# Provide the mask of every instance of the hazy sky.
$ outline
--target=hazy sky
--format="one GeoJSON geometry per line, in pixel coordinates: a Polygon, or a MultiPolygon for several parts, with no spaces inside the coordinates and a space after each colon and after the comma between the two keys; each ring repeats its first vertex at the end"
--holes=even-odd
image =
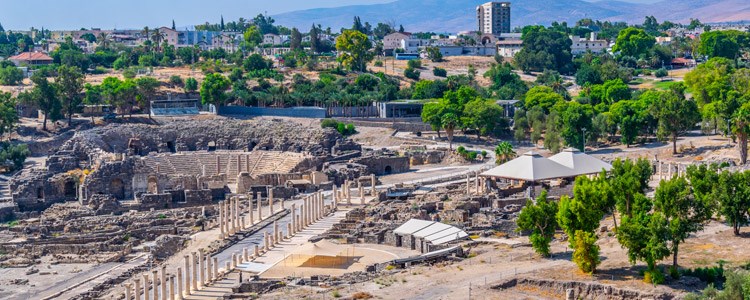
{"type": "Polygon", "coordinates": [[[170,26],[173,18],[179,27],[203,23],[207,21],[218,23],[222,14],[226,22],[243,17],[248,19],[260,13],[274,14],[303,9],[363,4],[386,3],[395,0],[348,0],[344,1],[330,0],[165,0],[29,0],[24,1],[14,0],[0,0],[0,23],[6,29],[26,30],[32,27],[58,29],[78,29],[82,27],[121,28],[141,28],[147,25],[152,27],[163,26],[170,26]]]}
{"type": "MultiPolygon", "coordinates": [[[[208,22],[218,23],[222,14],[227,22],[242,17],[249,19],[261,13],[275,14],[303,9],[392,2],[396,0],[216,0],[20,0],[0,0],[0,23],[7,29],[27,30],[32,27],[65,30],[74,30],[83,27],[97,27],[107,29],[138,29],[148,26],[152,27],[171,26],[171,22],[174,18],[178,28],[208,22]]],[[[632,2],[654,2],[658,0],[624,0],[632,2]]]]}

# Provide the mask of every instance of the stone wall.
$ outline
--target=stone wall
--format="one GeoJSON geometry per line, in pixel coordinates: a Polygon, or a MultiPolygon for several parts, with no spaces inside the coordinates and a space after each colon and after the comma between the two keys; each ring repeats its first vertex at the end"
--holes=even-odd
{"type": "Polygon", "coordinates": [[[408,157],[394,156],[367,156],[350,160],[349,162],[363,165],[367,167],[370,173],[372,173],[378,176],[406,172],[410,170],[410,163],[408,157]]]}

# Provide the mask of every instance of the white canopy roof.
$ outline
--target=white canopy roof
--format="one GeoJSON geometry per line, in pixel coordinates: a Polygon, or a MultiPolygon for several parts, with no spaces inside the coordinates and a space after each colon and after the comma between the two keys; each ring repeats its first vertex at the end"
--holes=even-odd
{"type": "Polygon", "coordinates": [[[417,219],[411,219],[399,227],[394,230],[394,233],[402,235],[411,235],[415,237],[424,239],[434,245],[437,245],[461,239],[468,237],[468,234],[459,228],[439,222],[419,220],[417,219]]]}
{"type": "Polygon", "coordinates": [[[608,171],[612,169],[613,166],[599,159],[581,152],[577,149],[573,148],[568,148],[548,159],[574,170],[576,176],[581,175],[595,174],[599,173],[603,170],[608,171]]]}
{"type": "Polygon", "coordinates": [[[483,176],[492,177],[496,177],[534,182],[544,180],[558,178],[572,177],[577,175],[574,170],[544,157],[537,153],[532,151],[524,154],[519,157],[504,164],[487,171],[481,174],[483,176]]]}

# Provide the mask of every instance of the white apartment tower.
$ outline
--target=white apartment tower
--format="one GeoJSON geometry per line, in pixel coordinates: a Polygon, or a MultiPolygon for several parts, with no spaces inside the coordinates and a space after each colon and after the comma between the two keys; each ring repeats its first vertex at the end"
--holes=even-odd
{"type": "Polygon", "coordinates": [[[511,29],[511,11],[510,2],[488,2],[477,7],[477,13],[478,29],[481,34],[489,34],[498,35],[502,33],[510,33],[511,29]]]}

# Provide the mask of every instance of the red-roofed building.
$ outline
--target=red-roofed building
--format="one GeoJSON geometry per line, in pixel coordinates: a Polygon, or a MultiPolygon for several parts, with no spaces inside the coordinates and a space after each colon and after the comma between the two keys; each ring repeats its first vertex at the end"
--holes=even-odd
{"type": "Polygon", "coordinates": [[[12,62],[18,66],[25,65],[48,65],[53,63],[53,58],[43,53],[39,52],[26,52],[7,58],[12,62]]]}

